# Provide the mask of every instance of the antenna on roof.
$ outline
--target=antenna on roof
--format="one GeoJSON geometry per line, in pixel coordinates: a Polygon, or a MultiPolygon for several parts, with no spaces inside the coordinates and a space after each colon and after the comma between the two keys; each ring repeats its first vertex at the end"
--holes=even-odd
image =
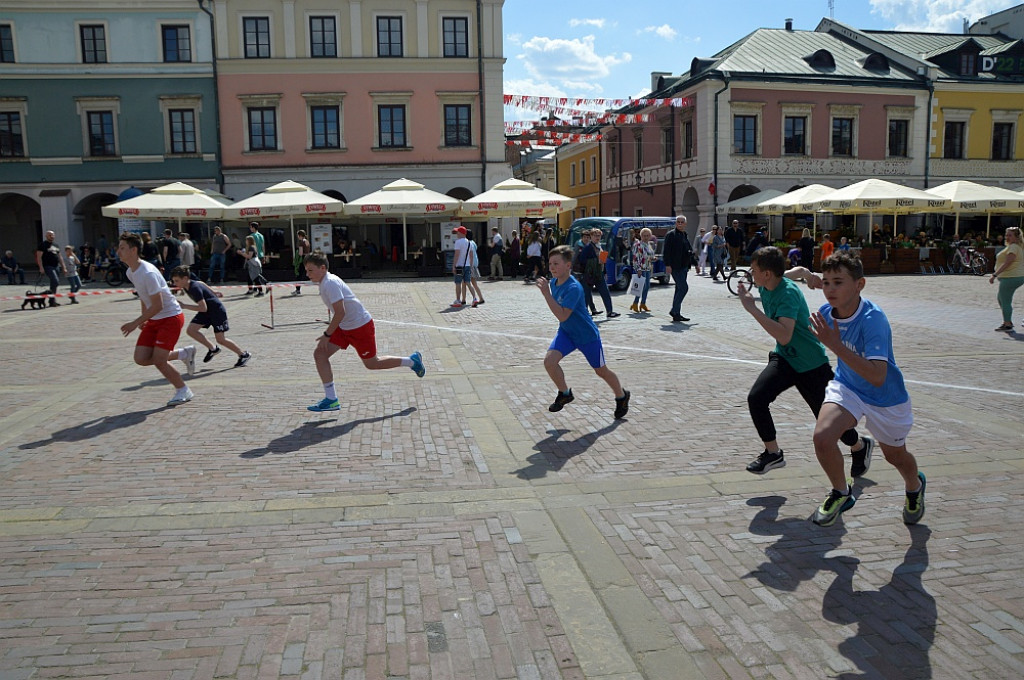
{"type": "Polygon", "coordinates": [[[835,3],[834,0],[828,0],[829,17],[834,19],[834,7],[835,3]]]}

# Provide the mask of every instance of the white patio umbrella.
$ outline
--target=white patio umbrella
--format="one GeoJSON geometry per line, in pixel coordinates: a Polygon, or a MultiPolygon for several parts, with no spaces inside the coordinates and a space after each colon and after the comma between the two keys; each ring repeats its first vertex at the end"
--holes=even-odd
{"type": "Polygon", "coordinates": [[[1024,194],[1001,188],[983,185],[968,181],[960,180],[949,182],[925,191],[939,197],[948,199],[952,202],[951,209],[955,214],[955,234],[959,234],[959,221],[961,213],[985,213],[987,217],[986,237],[990,235],[990,222],[992,213],[1024,213],[1024,194]]]}
{"type": "Polygon", "coordinates": [[[869,214],[869,223],[874,213],[889,213],[894,215],[894,227],[896,215],[919,212],[948,212],[951,201],[926,192],[883,180],[872,178],[841,188],[804,204],[820,210],[837,214],[869,214]]]}
{"type": "Polygon", "coordinates": [[[227,206],[224,210],[222,218],[226,220],[241,219],[245,220],[288,217],[290,223],[293,252],[295,232],[294,227],[294,218],[333,215],[342,212],[344,205],[342,201],[316,191],[305,185],[288,180],[274,185],[260,193],[227,206]]]}
{"type": "Polygon", "coordinates": [[[814,231],[816,235],[817,209],[808,202],[832,192],[834,188],[819,184],[811,184],[766,200],[754,205],[752,213],[757,214],[775,215],[790,214],[812,214],[814,231]]]}
{"type": "Polygon", "coordinates": [[[768,189],[718,205],[716,211],[717,214],[750,214],[755,212],[754,208],[761,203],[769,201],[783,195],[784,192],[773,189],[768,189]]]}
{"type": "Polygon", "coordinates": [[[147,193],[102,207],[101,212],[105,217],[122,218],[132,218],[152,220],[176,220],[180,232],[183,219],[210,220],[220,219],[229,202],[218,194],[214,195],[181,182],[174,182],[154,189],[147,193]]]}
{"type": "Polygon", "coordinates": [[[461,217],[483,218],[498,217],[553,217],[560,213],[574,209],[578,203],[576,199],[542,189],[530,183],[514,178],[510,178],[496,184],[488,190],[470,199],[464,201],[458,213],[461,217]]]}
{"type": "Polygon", "coordinates": [[[345,214],[358,216],[379,215],[401,215],[403,227],[403,258],[408,258],[407,216],[451,215],[458,209],[460,201],[444,194],[428,189],[424,185],[408,179],[402,178],[388,184],[376,191],[346,203],[345,214]]]}

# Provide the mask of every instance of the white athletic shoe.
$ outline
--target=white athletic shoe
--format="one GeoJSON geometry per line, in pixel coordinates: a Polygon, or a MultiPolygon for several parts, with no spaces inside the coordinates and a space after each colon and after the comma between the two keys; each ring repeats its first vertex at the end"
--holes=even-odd
{"type": "Polygon", "coordinates": [[[185,363],[188,376],[193,376],[195,372],[195,368],[196,348],[193,346],[188,346],[180,349],[179,352],[179,358],[185,363]]]}
{"type": "Polygon", "coordinates": [[[169,406],[174,406],[183,404],[193,399],[194,395],[187,385],[186,386],[176,391],[174,397],[166,403],[169,406]]]}

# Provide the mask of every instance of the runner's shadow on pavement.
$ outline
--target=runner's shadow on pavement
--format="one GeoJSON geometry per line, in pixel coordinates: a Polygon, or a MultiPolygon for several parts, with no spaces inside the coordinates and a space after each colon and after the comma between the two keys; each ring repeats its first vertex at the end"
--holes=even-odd
{"type": "Polygon", "coordinates": [[[311,445],[341,437],[362,425],[385,421],[398,417],[408,416],[417,411],[417,407],[408,407],[401,411],[386,415],[375,417],[355,420],[340,424],[327,420],[313,421],[304,423],[287,434],[269,442],[266,446],[249,450],[238,455],[241,459],[257,459],[269,454],[284,454],[297,452],[311,445]]]}
{"type": "Polygon", "coordinates": [[[925,525],[908,526],[911,542],[900,564],[894,569],[890,581],[877,590],[859,591],[853,589],[853,577],[859,564],[857,558],[846,556],[835,558],[837,575],[824,596],[822,611],[824,620],[846,626],[857,625],[857,633],[839,644],[838,651],[859,669],[836,676],[839,680],[852,680],[860,678],[883,678],[887,680],[925,680],[933,677],[928,653],[934,642],[937,614],[935,599],[924,587],[922,577],[929,564],[927,544],[932,531],[925,525]]]}
{"type": "Polygon", "coordinates": [[[128,428],[141,424],[150,415],[171,408],[164,406],[162,407],[102,417],[60,430],[53,432],[48,439],[25,443],[19,446],[20,449],[34,449],[60,442],[77,442],[93,438],[119,429],[128,428]]]}
{"type": "Polygon", "coordinates": [[[765,549],[766,561],[742,578],[755,578],[765,586],[781,591],[794,592],[801,582],[810,580],[820,571],[831,571],[833,562],[825,554],[838,548],[846,531],[841,519],[831,527],[821,527],[814,524],[805,517],[793,517],[779,518],[779,510],[786,502],[786,498],[781,496],[754,497],[746,501],[747,505],[761,508],[749,524],[749,533],[761,536],[778,536],[776,542],[765,549]]]}
{"type": "Polygon", "coordinates": [[[610,424],[598,430],[582,435],[574,440],[560,440],[563,436],[572,431],[568,429],[556,429],[547,431],[549,436],[535,444],[533,448],[538,452],[527,457],[529,465],[509,473],[525,480],[542,478],[549,472],[556,472],[562,469],[569,460],[586,452],[596,441],[599,437],[611,433],[622,424],[624,420],[615,420],[610,424]]]}
{"type": "MultiPolygon", "coordinates": [[[[181,372],[182,379],[187,382],[191,382],[195,380],[223,373],[234,369],[234,366],[217,369],[206,369],[204,370],[198,369],[194,375],[190,376],[181,372]]],[[[144,388],[161,386],[169,384],[166,379],[162,378],[147,381],[134,385],[122,388],[121,391],[126,392],[131,392],[138,391],[144,388]]]]}

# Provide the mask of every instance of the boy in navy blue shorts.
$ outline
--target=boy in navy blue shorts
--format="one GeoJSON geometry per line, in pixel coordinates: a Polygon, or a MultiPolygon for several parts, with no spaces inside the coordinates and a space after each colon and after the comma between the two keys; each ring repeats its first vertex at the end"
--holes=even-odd
{"type": "Polygon", "coordinates": [[[910,525],[918,523],[924,515],[926,478],[918,469],[916,460],[906,447],[906,439],[913,422],[910,399],[900,370],[894,360],[891,326],[882,310],[861,295],[865,282],[862,263],[858,257],[843,250],[827,258],[821,265],[823,292],[828,302],[811,316],[811,331],[837,358],[835,377],[828,385],[824,402],[819,413],[814,434],[814,446],[817,457],[833,488],[811,519],[822,527],[832,525],[840,514],[852,508],[857,500],[845,475],[842,455],[838,446],[841,434],[853,427],[864,417],[866,426],[882,449],[885,459],[896,468],[905,481],[906,497],[902,514],[904,523],[910,525]]]}
{"type": "MultiPolygon", "coordinates": [[[[204,283],[192,278],[189,266],[180,265],[171,271],[171,280],[174,286],[181,289],[196,304],[178,303],[182,308],[198,312],[189,323],[186,331],[188,335],[207,348],[207,352],[203,360],[204,364],[210,361],[220,352],[221,345],[238,355],[235,367],[244,367],[251,357],[249,351],[244,351],[224,335],[229,330],[226,309],[216,293],[204,283]],[[213,344],[201,333],[201,329],[207,328],[212,326],[217,344],[213,344]]],[[[190,371],[194,371],[194,355],[190,371]]]]}
{"type": "Polygon", "coordinates": [[[559,391],[554,401],[549,407],[549,411],[556,412],[575,399],[566,382],[560,362],[564,356],[577,349],[584,355],[596,374],[606,382],[615,394],[615,419],[623,418],[628,413],[630,393],[622,388],[618,378],[606,365],[599,332],[586,307],[583,287],[572,275],[572,249],[563,244],[552,249],[548,256],[549,271],[554,280],[549,281],[539,276],[536,283],[551,311],[560,323],[558,331],[548,350],[544,360],[545,369],[559,391]]]}

